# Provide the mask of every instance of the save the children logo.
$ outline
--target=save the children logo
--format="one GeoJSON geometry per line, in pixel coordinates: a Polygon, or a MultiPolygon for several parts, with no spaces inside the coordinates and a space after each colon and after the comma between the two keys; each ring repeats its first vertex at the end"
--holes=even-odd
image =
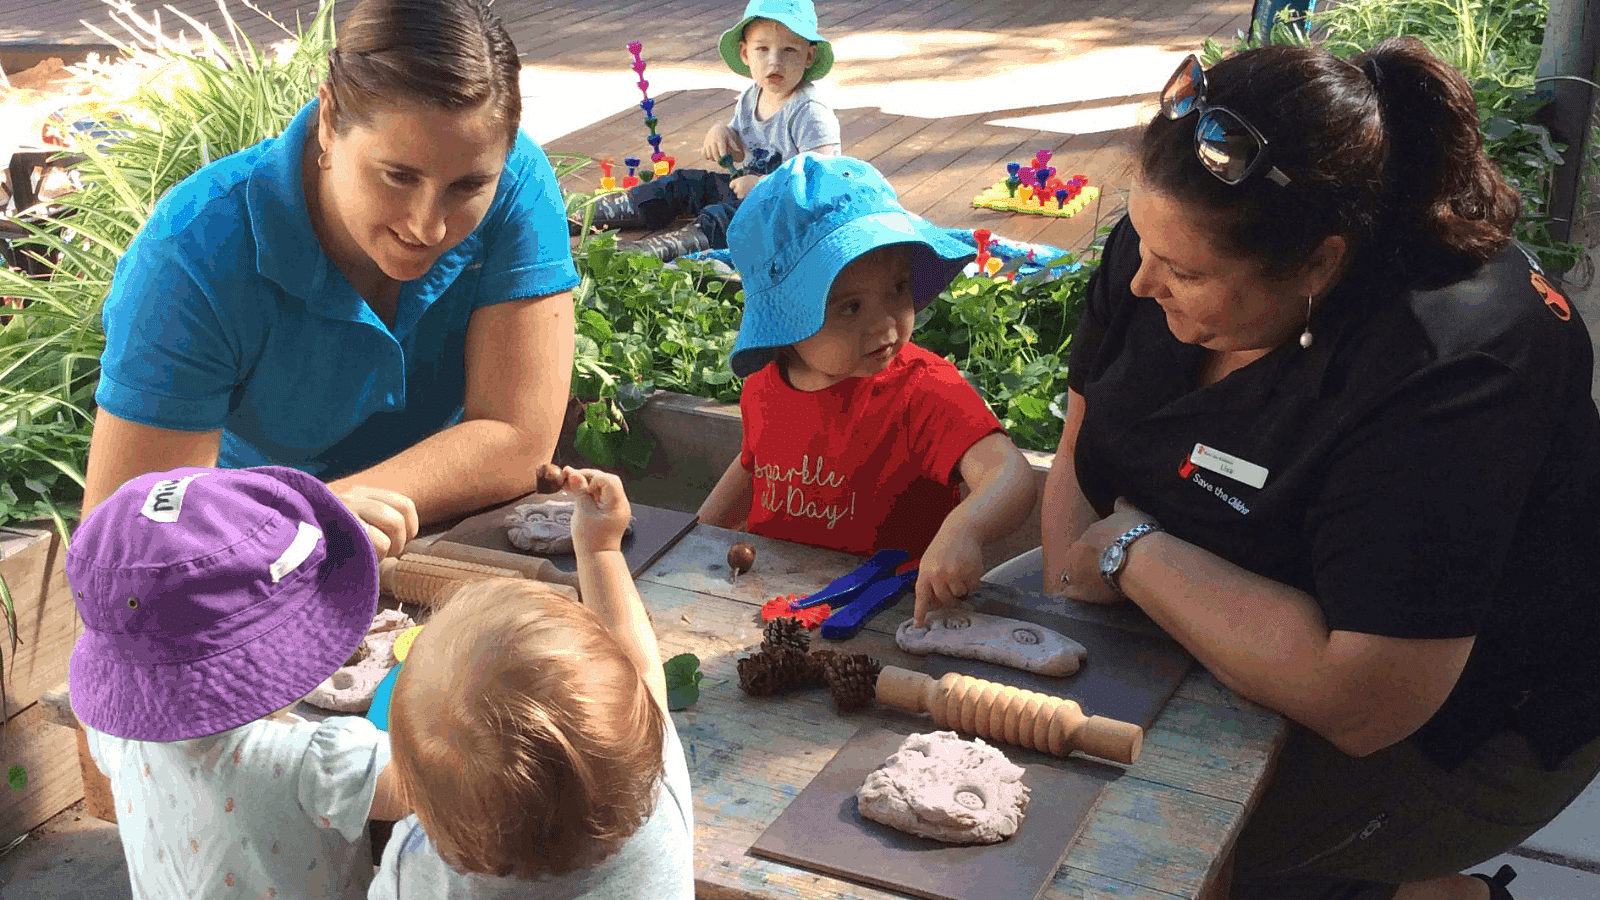
{"type": "Polygon", "coordinates": [[[1558,319],[1565,322],[1571,320],[1571,309],[1566,298],[1538,272],[1530,271],[1530,280],[1533,286],[1541,295],[1545,304],[1558,319]]]}
{"type": "Polygon", "coordinates": [[[803,455],[799,468],[785,468],[777,464],[757,464],[754,469],[755,477],[765,479],[765,485],[758,500],[764,510],[790,516],[826,521],[830,531],[840,520],[854,517],[856,496],[854,491],[850,491],[847,498],[837,496],[845,480],[838,473],[825,470],[824,458],[803,455]],[[818,494],[835,496],[835,502],[827,503],[818,494]]]}
{"type": "Polygon", "coordinates": [[[1200,474],[1201,468],[1258,489],[1264,486],[1268,473],[1264,467],[1198,442],[1185,459],[1178,471],[1179,477],[1189,481],[1210,492],[1241,514],[1248,515],[1250,511],[1245,501],[1221,485],[1200,474]]]}

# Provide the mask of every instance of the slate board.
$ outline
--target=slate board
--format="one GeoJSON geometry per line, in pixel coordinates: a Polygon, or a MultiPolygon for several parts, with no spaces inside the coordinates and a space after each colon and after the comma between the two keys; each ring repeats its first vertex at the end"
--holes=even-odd
{"type": "Polygon", "coordinates": [[[880,766],[912,731],[874,723],[859,730],[751,846],[753,854],[862,883],[935,900],[1033,900],[1049,884],[1065,852],[1092,809],[1104,784],[1123,772],[1120,768],[1079,758],[1057,759],[1003,744],[997,744],[1014,764],[1024,767],[1023,783],[1030,788],[1029,806],[1017,833],[1003,842],[985,845],[954,845],[912,835],[860,816],[854,794],[870,772],[880,766]]]}
{"type": "MultiPolygon", "coordinates": [[[[634,578],[638,577],[696,523],[695,514],[635,504],[631,508],[634,519],[633,531],[623,539],[622,550],[634,578]]],[[[532,494],[465,519],[441,536],[442,540],[526,556],[538,556],[516,548],[506,536],[505,517],[519,505],[546,499],[559,499],[561,495],[532,494]]],[[[576,558],[571,554],[546,556],[555,567],[567,572],[576,571],[576,558]]]]}
{"type": "Polygon", "coordinates": [[[1148,729],[1193,664],[1193,658],[1177,641],[1163,634],[1148,634],[988,598],[974,605],[978,612],[1022,620],[1054,630],[1083,644],[1088,652],[1084,665],[1071,676],[1048,676],[980,661],[935,654],[927,655],[916,669],[936,679],[950,671],[1076,701],[1087,715],[1097,715],[1137,724],[1148,729]]]}

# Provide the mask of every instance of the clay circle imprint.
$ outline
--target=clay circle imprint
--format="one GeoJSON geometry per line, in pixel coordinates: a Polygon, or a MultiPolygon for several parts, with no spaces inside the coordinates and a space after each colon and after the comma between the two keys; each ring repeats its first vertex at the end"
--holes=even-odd
{"type": "Polygon", "coordinates": [[[1040,634],[1032,629],[1024,628],[1016,628],[1011,633],[1012,638],[1019,644],[1030,645],[1036,645],[1041,643],[1042,639],[1040,634]]]}
{"type": "Polygon", "coordinates": [[[944,629],[951,630],[956,630],[970,627],[972,621],[967,616],[959,615],[948,615],[942,619],[940,624],[944,629]]]}

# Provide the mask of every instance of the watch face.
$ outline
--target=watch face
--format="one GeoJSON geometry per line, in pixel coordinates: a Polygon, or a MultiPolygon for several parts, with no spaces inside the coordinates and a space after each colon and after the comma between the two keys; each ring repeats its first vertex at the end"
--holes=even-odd
{"type": "Polygon", "coordinates": [[[1120,568],[1124,559],[1125,548],[1119,543],[1114,543],[1106,548],[1102,556],[1100,568],[1103,574],[1115,574],[1120,568]]]}

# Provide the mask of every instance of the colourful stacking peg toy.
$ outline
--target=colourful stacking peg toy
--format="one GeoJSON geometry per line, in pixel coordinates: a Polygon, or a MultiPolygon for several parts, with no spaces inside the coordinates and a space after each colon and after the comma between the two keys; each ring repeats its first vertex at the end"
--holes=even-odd
{"type": "Polygon", "coordinates": [[[983,272],[990,257],[988,246],[992,237],[992,232],[988,229],[979,228],[974,230],[973,237],[977,247],[977,252],[975,264],[979,272],[983,272]]]}
{"type": "Polygon", "coordinates": [[[622,186],[625,189],[630,189],[640,183],[640,179],[637,175],[637,170],[642,161],[638,158],[634,157],[627,157],[622,161],[627,167],[628,171],[627,175],[623,177],[622,186]]]}
{"type": "Polygon", "coordinates": [[[612,173],[612,169],[614,164],[613,160],[609,158],[605,158],[600,161],[600,165],[602,172],[601,185],[601,189],[608,191],[616,189],[616,180],[612,173]]]}
{"type": "MultiPolygon", "coordinates": [[[[655,101],[651,99],[648,92],[650,84],[643,76],[647,65],[642,58],[642,42],[632,41],[626,47],[633,56],[632,69],[638,77],[637,85],[642,95],[640,106],[644,113],[644,121],[648,130],[647,140],[652,149],[650,160],[652,164],[649,168],[640,170],[637,176],[639,182],[649,182],[652,178],[667,174],[671,171],[673,163],[660,149],[662,137],[658,130],[659,119],[654,114],[655,101]]],[[[634,177],[631,167],[629,178],[634,177]]]]}
{"type": "Polygon", "coordinates": [[[1036,153],[1029,166],[1015,161],[1007,164],[1007,178],[990,186],[973,199],[972,205],[976,207],[1068,218],[1099,198],[1099,189],[1088,185],[1088,178],[1080,174],[1063,183],[1057,176],[1057,169],[1049,165],[1052,155],[1051,151],[1041,150],[1036,153]]]}

